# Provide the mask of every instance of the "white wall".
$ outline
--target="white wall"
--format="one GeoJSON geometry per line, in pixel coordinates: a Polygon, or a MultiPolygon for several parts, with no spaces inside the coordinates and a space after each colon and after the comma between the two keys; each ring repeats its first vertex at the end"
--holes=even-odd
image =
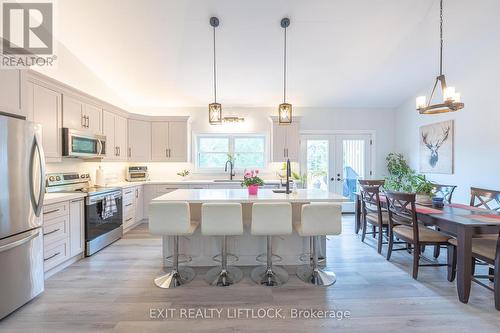
{"type": "MultiPolygon", "coordinates": [[[[466,203],[470,200],[470,186],[500,190],[500,111],[498,102],[500,87],[500,47],[497,40],[490,45],[484,45],[471,56],[476,65],[448,69],[449,73],[453,73],[453,77],[448,77],[448,85],[456,86],[457,91],[462,92],[462,100],[465,104],[465,108],[459,112],[440,115],[419,115],[415,108],[415,98],[410,99],[396,111],[396,126],[397,150],[406,155],[412,167],[418,170],[419,152],[419,126],[451,119],[455,120],[454,161],[454,174],[448,175],[428,174],[429,179],[438,183],[459,185],[455,193],[454,201],[466,203]]],[[[423,90],[416,95],[422,95],[427,92],[423,90]]],[[[496,34],[500,37],[498,26],[496,34]]]]}

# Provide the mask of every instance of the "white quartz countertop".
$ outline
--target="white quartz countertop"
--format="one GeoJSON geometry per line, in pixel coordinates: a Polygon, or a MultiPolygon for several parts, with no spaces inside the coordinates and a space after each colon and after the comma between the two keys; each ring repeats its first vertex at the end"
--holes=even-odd
{"type": "Polygon", "coordinates": [[[84,198],[88,195],[87,194],[79,192],[75,192],[73,193],[46,193],[44,197],[44,202],[42,204],[47,205],[60,202],[73,200],[77,199],[84,198]]]}
{"type": "MultiPolygon", "coordinates": [[[[187,180],[153,180],[141,181],[127,182],[127,181],[109,184],[106,186],[115,187],[120,187],[124,188],[138,186],[147,184],[154,185],[161,185],[165,184],[172,185],[187,185],[224,184],[230,184],[239,183],[243,180],[239,179],[235,179],[232,181],[218,181],[211,179],[191,179],[187,180]]],[[[264,179],[264,184],[280,184],[280,180],[276,179],[264,179]]]]}
{"type": "Polygon", "coordinates": [[[290,194],[280,193],[275,193],[269,189],[259,189],[257,196],[249,196],[247,189],[179,189],[160,196],[153,200],[153,202],[162,202],[183,201],[191,203],[226,202],[253,203],[254,202],[278,202],[280,201],[301,203],[302,202],[348,202],[347,198],[332,192],[310,189],[300,189],[295,192],[290,194]]]}

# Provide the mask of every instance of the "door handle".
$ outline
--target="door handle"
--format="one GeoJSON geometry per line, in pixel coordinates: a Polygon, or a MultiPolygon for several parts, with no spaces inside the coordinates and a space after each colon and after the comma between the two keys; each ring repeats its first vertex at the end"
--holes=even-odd
{"type": "Polygon", "coordinates": [[[85,128],[85,115],[82,114],[81,117],[81,127],[84,128],[85,128]]]}
{"type": "Polygon", "coordinates": [[[60,230],[59,228],[54,230],[43,234],[43,236],[47,236],[51,234],[55,233],[60,230]]]}
{"type": "Polygon", "coordinates": [[[88,114],[86,117],[86,128],[90,128],[90,122],[88,114]]]}
{"type": "Polygon", "coordinates": [[[34,138],[33,144],[30,156],[29,169],[29,181],[31,193],[31,199],[36,216],[39,217],[42,209],[45,192],[46,188],[45,177],[46,171],[45,158],[43,149],[41,145],[41,140],[38,133],[35,133],[34,138]],[[33,171],[34,159],[35,153],[38,153],[39,158],[40,162],[40,176],[39,193],[38,198],[35,198],[35,194],[33,180],[33,171]]]}
{"type": "Polygon", "coordinates": [[[165,151],[165,155],[168,159],[168,148],[166,148],[165,151]]]}
{"type": "Polygon", "coordinates": [[[1,246],[0,247],[0,252],[3,252],[21,245],[25,243],[26,243],[39,235],[39,229],[37,229],[31,231],[31,234],[26,237],[8,244],[1,246]]]}
{"type": "Polygon", "coordinates": [[[128,156],[130,159],[131,155],[131,149],[129,146],[128,151],[128,156]]]}
{"type": "Polygon", "coordinates": [[[121,156],[121,147],[120,146],[116,147],[118,148],[118,156],[121,156]]]}

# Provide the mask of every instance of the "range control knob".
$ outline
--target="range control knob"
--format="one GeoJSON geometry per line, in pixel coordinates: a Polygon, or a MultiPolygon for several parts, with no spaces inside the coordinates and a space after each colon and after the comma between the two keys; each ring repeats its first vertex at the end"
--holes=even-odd
{"type": "Polygon", "coordinates": [[[50,176],[49,179],[49,181],[54,181],[55,179],[55,177],[54,176],[50,176]]]}
{"type": "Polygon", "coordinates": [[[88,174],[86,174],[86,178],[90,178],[90,175],[88,174]]]}
{"type": "Polygon", "coordinates": [[[80,176],[82,179],[85,178],[85,174],[81,174],[81,176],[80,176]]]}
{"type": "Polygon", "coordinates": [[[61,180],[60,176],[56,176],[56,180],[59,181],[61,180]]]}

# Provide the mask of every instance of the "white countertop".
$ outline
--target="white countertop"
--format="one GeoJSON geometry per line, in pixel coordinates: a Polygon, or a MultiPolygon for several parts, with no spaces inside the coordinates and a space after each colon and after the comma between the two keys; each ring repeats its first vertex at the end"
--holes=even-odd
{"type": "Polygon", "coordinates": [[[280,193],[275,193],[269,189],[259,189],[257,196],[249,196],[247,189],[179,189],[161,196],[153,200],[153,202],[160,202],[183,201],[191,203],[224,202],[238,202],[242,203],[265,202],[276,202],[280,201],[301,203],[302,202],[347,202],[348,199],[335,193],[317,190],[300,189],[295,193],[288,194],[280,193]]]}
{"type": "Polygon", "coordinates": [[[64,201],[68,201],[83,198],[84,198],[88,195],[85,193],[77,192],[74,192],[70,193],[45,193],[43,205],[47,205],[64,201]]]}
{"type": "MultiPolygon", "coordinates": [[[[243,180],[240,179],[236,179],[232,181],[216,181],[212,179],[190,179],[186,180],[157,180],[137,181],[131,182],[125,181],[111,184],[107,184],[107,186],[114,187],[120,187],[124,188],[143,185],[147,184],[150,185],[160,185],[164,184],[173,185],[192,185],[229,184],[239,183],[243,180]]],[[[276,179],[264,179],[264,184],[280,184],[280,180],[276,179]]]]}

